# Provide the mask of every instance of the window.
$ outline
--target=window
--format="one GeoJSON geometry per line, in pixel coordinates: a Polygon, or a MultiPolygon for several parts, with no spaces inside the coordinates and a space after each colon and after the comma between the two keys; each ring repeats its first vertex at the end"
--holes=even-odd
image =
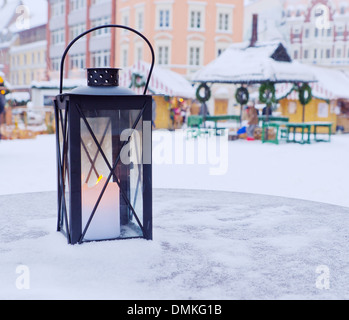
{"type": "Polygon", "coordinates": [[[305,30],[304,34],[305,38],[309,38],[309,29],[305,29],[305,30]]]}
{"type": "MultiPolygon", "coordinates": [[[[111,20],[110,16],[105,16],[91,21],[91,28],[92,28],[103,25],[110,24],[111,20]]],[[[103,35],[110,34],[111,31],[110,28],[103,28],[95,31],[90,35],[93,37],[101,36],[103,35]]]]}
{"type": "Polygon", "coordinates": [[[201,15],[202,15],[200,11],[191,11],[190,14],[190,28],[193,29],[201,29],[202,27],[202,19],[201,15]]]}
{"type": "Polygon", "coordinates": [[[78,36],[85,31],[86,31],[86,24],[84,23],[79,23],[81,24],[77,24],[70,27],[70,40],[72,40],[78,36]]]}
{"type": "Polygon", "coordinates": [[[159,13],[159,27],[162,28],[169,28],[170,26],[170,11],[168,10],[160,10],[159,13]]]}
{"type": "Polygon", "coordinates": [[[229,25],[229,15],[225,13],[220,13],[219,15],[218,30],[223,31],[228,31],[229,25]]]}
{"type": "MultiPolygon", "coordinates": [[[[127,7],[122,10],[121,19],[123,25],[125,26],[129,26],[130,24],[130,12],[129,7],[127,7]]],[[[123,28],[122,33],[123,35],[128,34],[128,30],[124,29],[123,28]]]]}
{"type": "Polygon", "coordinates": [[[167,46],[159,46],[158,49],[158,64],[161,65],[168,65],[169,63],[169,47],[167,46]]]}
{"type": "Polygon", "coordinates": [[[317,57],[317,49],[314,49],[314,53],[313,56],[315,60],[317,57]]]}
{"type": "Polygon", "coordinates": [[[308,59],[308,50],[304,50],[304,59],[308,59]]]}
{"type": "Polygon", "coordinates": [[[217,23],[216,28],[217,32],[230,33],[232,32],[233,28],[233,10],[234,6],[232,5],[226,5],[218,4],[216,5],[217,9],[217,15],[216,20],[217,18],[217,23]]]}
{"type": "Polygon", "coordinates": [[[298,50],[295,50],[294,53],[294,59],[298,59],[298,50]]]}
{"type": "Polygon", "coordinates": [[[143,31],[144,27],[144,9],[143,7],[141,8],[137,8],[136,11],[136,29],[140,31],[143,31]]]}
{"type": "Polygon", "coordinates": [[[135,47],[135,61],[141,61],[143,58],[143,45],[142,43],[140,44],[136,44],[135,47]]]}
{"type": "Polygon", "coordinates": [[[128,65],[128,49],[123,49],[122,52],[122,65],[123,67],[127,67],[128,65]]]}
{"type": "Polygon", "coordinates": [[[319,29],[317,28],[315,28],[314,35],[314,37],[318,37],[319,29]]]}
{"type": "Polygon", "coordinates": [[[336,31],[336,35],[339,36],[343,36],[344,34],[344,28],[341,24],[341,26],[337,26],[336,31]]]}
{"type": "Polygon", "coordinates": [[[84,8],[86,8],[86,0],[70,0],[70,11],[78,11],[84,8]]]}
{"type": "Polygon", "coordinates": [[[64,28],[60,28],[62,29],[53,30],[51,33],[51,42],[53,45],[57,44],[61,44],[65,42],[65,32],[64,28]]]}
{"type": "Polygon", "coordinates": [[[86,58],[85,54],[75,54],[70,56],[70,69],[84,69],[85,67],[86,58]]]}
{"type": "Polygon", "coordinates": [[[51,9],[51,15],[52,17],[57,16],[61,16],[65,14],[65,0],[60,0],[53,3],[52,2],[51,9]]]}
{"type": "Polygon", "coordinates": [[[327,36],[330,37],[331,35],[331,33],[332,29],[330,28],[328,29],[327,30],[327,36]]]}
{"type": "Polygon", "coordinates": [[[326,58],[330,58],[331,57],[331,53],[330,49],[326,49],[326,58]]]}
{"type": "Polygon", "coordinates": [[[199,47],[190,47],[189,50],[189,65],[194,66],[199,66],[201,63],[201,48],[199,47]]]}
{"type": "Polygon", "coordinates": [[[339,47],[336,51],[336,58],[341,58],[341,54],[342,52],[340,48],[339,47]]]}
{"type": "Polygon", "coordinates": [[[92,68],[109,67],[110,67],[110,50],[106,50],[102,51],[98,51],[91,53],[91,64],[92,68]]]}
{"type": "Polygon", "coordinates": [[[59,57],[57,58],[51,58],[51,67],[52,71],[59,71],[60,69],[61,58],[59,57]]]}

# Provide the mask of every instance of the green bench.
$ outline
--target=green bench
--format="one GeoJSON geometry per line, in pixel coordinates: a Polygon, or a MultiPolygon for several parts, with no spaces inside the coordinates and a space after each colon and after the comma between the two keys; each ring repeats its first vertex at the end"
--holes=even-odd
{"type": "Polygon", "coordinates": [[[270,143],[279,144],[279,139],[287,139],[288,137],[288,130],[286,126],[287,122],[288,121],[272,121],[270,122],[263,122],[262,127],[262,138],[261,136],[262,143],[270,143]],[[270,139],[270,138],[266,136],[266,131],[270,128],[275,128],[275,135],[274,139],[270,139]]]}

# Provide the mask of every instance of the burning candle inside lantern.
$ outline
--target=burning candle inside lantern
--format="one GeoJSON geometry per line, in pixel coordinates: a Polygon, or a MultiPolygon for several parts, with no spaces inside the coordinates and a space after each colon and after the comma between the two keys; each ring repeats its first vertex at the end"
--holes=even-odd
{"type": "MultiPolygon", "coordinates": [[[[109,182],[102,197],[85,236],[86,240],[114,239],[120,237],[120,217],[119,188],[116,182],[109,182]]],[[[90,217],[96,203],[107,180],[104,176],[100,176],[95,186],[90,187],[85,183],[82,187],[82,228],[84,229],[90,217]]]]}

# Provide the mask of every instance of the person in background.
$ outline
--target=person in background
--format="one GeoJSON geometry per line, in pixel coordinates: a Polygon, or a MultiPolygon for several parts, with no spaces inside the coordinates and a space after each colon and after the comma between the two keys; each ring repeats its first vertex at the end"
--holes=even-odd
{"type": "Polygon", "coordinates": [[[272,110],[271,106],[266,105],[263,109],[262,111],[262,115],[272,115],[272,110]]]}
{"type": "Polygon", "coordinates": [[[247,110],[248,116],[248,125],[246,129],[247,135],[247,140],[250,140],[248,141],[254,140],[254,132],[259,122],[258,116],[258,112],[254,105],[250,105],[247,110]]]}

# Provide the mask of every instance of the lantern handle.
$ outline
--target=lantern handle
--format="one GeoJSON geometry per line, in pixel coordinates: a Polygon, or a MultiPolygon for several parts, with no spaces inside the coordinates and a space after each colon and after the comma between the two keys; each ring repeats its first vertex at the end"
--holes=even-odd
{"type": "Polygon", "coordinates": [[[152,61],[147,81],[146,82],[144,92],[143,94],[146,95],[148,88],[151,76],[154,68],[155,60],[155,55],[154,50],[149,40],[142,34],[136,30],[127,26],[114,24],[109,24],[107,25],[103,25],[95,27],[84,32],[71,41],[67,47],[64,52],[61,60],[60,71],[60,94],[64,93],[63,92],[63,83],[64,65],[65,59],[70,49],[79,39],[92,32],[100,29],[107,28],[119,28],[127,30],[132,32],[136,34],[142,38],[148,45],[150,49],[152,57],[152,61]]]}

